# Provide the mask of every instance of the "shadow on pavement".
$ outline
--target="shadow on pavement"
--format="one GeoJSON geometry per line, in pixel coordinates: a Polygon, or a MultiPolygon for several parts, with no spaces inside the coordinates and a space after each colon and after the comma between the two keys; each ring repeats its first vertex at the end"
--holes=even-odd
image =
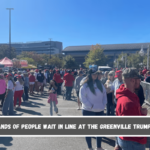
{"type": "Polygon", "coordinates": [[[41,106],[46,106],[44,104],[31,101],[27,102],[29,103],[23,102],[21,104],[22,106],[31,107],[38,107],[39,108],[41,106]]]}
{"type": "Polygon", "coordinates": [[[61,114],[57,114],[57,116],[63,116],[61,114]]]}
{"type": "Polygon", "coordinates": [[[22,108],[20,109],[21,108],[17,109],[17,111],[22,112],[33,115],[37,115],[42,116],[42,114],[34,111],[32,110],[27,110],[22,108]]]}
{"type": "Polygon", "coordinates": [[[33,97],[29,97],[29,102],[31,98],[31,100],[42,100],[40,99],[41,97],[39,99],[39,96],[35,96],[33,97]],[[38,98],[37,99],[37,97],[38,97],[38,98]]]}
{"type": "Polygon", "coordinates": [[[0,147],[0,150],[7,150],[7,148],[0,147]]]}
{"type": "Polygon", "coordinates": [[[115,140],[110,139],[106,137],[103,137],[102,140],[102,142],[107,143],[109,145],[113,147],[115,147],[115,140]]]}
{"type": "MultiPolygon", "coordinates": [[[[12,137],[0,137],[0,144],[3,144],[5,146],[12,146],[14,144],[11,143],[13,139],[12,137]]],[[[0,150],[6,150],[8,148],[0,148],[0,150]]]]}

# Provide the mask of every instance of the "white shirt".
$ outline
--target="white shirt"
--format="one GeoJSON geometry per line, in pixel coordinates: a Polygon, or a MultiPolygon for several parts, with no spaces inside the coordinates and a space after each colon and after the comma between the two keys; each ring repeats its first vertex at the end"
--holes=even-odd
{"type": "Polygon", "coordinates": [[[37,74],[39,73],[36,72],[34,73],[35,77],[36,82],[37,80],[37,74]]]}
{"type": "Polygon", "coordinates": [[[106,106],[107,102],[107,98],[106,91],[103,85],[102,84],[103,89],[103,92],[100,91],[97,87],[96,82],[94,85],[95,90],[95,94],[92,93],[90,89],[87,85],[87,83],[85,83],[80,89],[79,96],[80,100],[82,103],[82,109],[89,111],[95,112],[99,112],[104,110],[106,106]]]}
{"type": "Polygon", "coordinates": [[[44,75],[47,80],[47,73],[45,71],[44,75]]]}
{"type": "Polygon", "coordinates": [[[7,85],[7,89],[13,90],[14,86],[12,81],[10,80],[9,80],[7,85]]]}
{"type": "Polygon", "coordinates": [[[21,85],[19,81],[14,82],[16,83],[15,90],[16,91],[20,91],[24,89],[24,87],[25,86],[21,85]]]}

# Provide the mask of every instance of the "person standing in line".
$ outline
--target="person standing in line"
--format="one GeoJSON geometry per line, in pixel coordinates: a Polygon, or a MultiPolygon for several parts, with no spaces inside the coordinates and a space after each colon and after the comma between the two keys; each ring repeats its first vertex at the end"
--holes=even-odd
{"type": "Polygon", "coordinates": [[[39,71],[40,70],[36,69],[34,74],[35,76],[35,82],[34,89],[38,94],[38,84],[37,75],[39,71]]]}
{"type": "Polygon", "coordinates": [[[80,107],[81,103],[79,97],[80,84],[81,80],[85,77],[83,77],[83,72],[81,71],[79,71],[79,76],[76,77],[74,85],[76,92],[76,93],[78,100],[78,108],[76,109],[80,110],[80,107]]]}
{"type": "Polygon", "coordinates": [[[56,72],[53,77],[53,80],[55,80],[58,86],[57,93],[59,95],[61,95],[61,87],[63,80],[61,78],[61,74],[60,76],[59,70],[56,70],[56,72]]]}
{"type": "Polygon", "coordinates": [[[13,101],[13,92],[15,84],[12,78],[12,76],[13,75],[9,74],[6,76],[7,80],[7,89],[4,102],[3,104],[2,113],[3,115],[7,115],[9,109],[9,115],[14,115],[13,108],[13,104],[14,106],[13,101]]]}
{"type": "Polygon", "coordinates": [[[49,84],[52,79],[53,81],[53,75],[54,75],[52,70],[51,69],[48,77],[49,79],[49,84]]]}
{"type": "MultiPolygon", "coordinates": [[[[121,70],[117,70],[115,73],[115,78],[116,78],[113,83],[113,87],[114,95],[113,94],[114,98],[115,106],[117,104],[116,95],[116,91],[120,86],[121,85],[123,84],[122,75],[122,71],[121,70]]],[[[121,149],[118,143],[117,138],[116,139],[116,144],[114,150],[120,150],[121,149]]]]}
{"type": "Polygon", "coordinates": [[[110,71],[108,74],[108,79],[105,84],[104,87],[105,85],[107,96],[107,115],[109,116],[110,115],[114,115],[114,95],[113,97],[114,92],[113,89],[114,91],[113,86],[114,76],[113,71],[110,71]]]}
{"type": "Polygon", "coordinates": [[[2,105],[0,109],[1,111],[2,109],[5,97],[6,91],[6,87],[7,89],[6,84],[6,83],[4,79],[3,75],[0,75],[0,95],[1,105],[2,105]]]}
{"type": "Polygon", "coordinates": [[[68,73],[65,74],[63,78],[65,82],[66,92],[66,100],[71,100],[71,93],[73,85],[74,80],[75,80],[73,76],[72,77],[71,72],[69,69],[68,73]]]}
{"type": "Polygon", "coordinates": [[[57,81],[51,80],[50,83],[49,91],[48,92],[49,94],[48,103],[50,103],[50,115],[53,116],[53,108],[52,110],[54,104],[54,110],[57,114],[58,113],[58,109],[56,105],[58,104],[57,97],[57,92],[58,86],[56,82],[57,81]]]}
{"type": "Polygon", "coordinates": [[[15,83],[14,96],[14,109],[16,109],[17,99],[18,97],[19,101],[19,105],[18,108],[21,108],[21,98],[23,94],[24,85],[24,81],[22,80],[22,76],[18,76],[17,79],[17,81],[15,83]]]}
{"type": "Polygon", "coordinates": [[[35,94],[33,92],[33,88],[35,83],[35,79],[34,72],[33,71],[29,72],[31,73],[29,76],[29,83],[30,95],[31,95],[35,94]]]}
{"type": "MultiPolygon", "coordinates": [[[[107,102],[106,90],[105,89],[103,85],[98,79],[97,77],[98,77],[96,70],[94,70],[90,69],[87,78],[84,82],[80,89],[79,96],[80,100],[82,103],[82,110],[83,116],[103,116],[104,114],[104,110],[106,106],[107,102]]],[[[96,150],[105,150],[101,147],[101,143],[102,137],[97,137],[97,146],[96,150]]],[[[86,137],[86,141],[88,146],[88,150],[93,150],[92,146],[91,137],[86,137]]]]}
{"type": "MultiPolygon", "coordinates": [[[[128,68],[123,71],[123,78],[124,84],[122,84],[116,92],[117,104],[116,111],[116,115],[119,116],[140,116],[147,115],[147,109],[143,108],[140,106],[140,102],[138,97],[135,93],[135,89],[136,89],[139,82],[140,77],[138,73],[138,70],[134,68],[128,68]]],[[[118,137],[117,140],[119,145],[122,149],[123,150],[145,150],[145,145],[147,142],[147,138],[145,137],[118,137]]]]}
{"type": "Polygon", "coordinates": [[[41,92],[41,96],[43,93],[43,87],[44,75],[40,69],[39,72],[37,75],[38,86],[38,90],[37,95],[40,89],[41,92]]]}
{"type": "Polygon", "coordinates": [[[28,73],[25,73],[24,76],[24,101],[28,101],[29,95],[28,97],[29,86],[29,82],[28,73]]]}
{"type": "Polygon", "coordinates": [[[104,85],[106,83],[109,71],[105,71],[104,76],[105,77],[101,79],[102,84],[104,85]]]}

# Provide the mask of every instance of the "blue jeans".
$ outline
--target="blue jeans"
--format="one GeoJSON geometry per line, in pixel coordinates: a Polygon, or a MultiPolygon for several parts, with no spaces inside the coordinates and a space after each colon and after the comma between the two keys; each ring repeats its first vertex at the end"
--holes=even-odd
{"type": "Polygon", "coordinates": [[[72,87],[67,87],[66,85],[66,99],[70,100],[71,99],[71,95],[72,87]]]}
{"type": "Polygon", "coordinates": [[[24,99],[23,97],[24,101],[28,101],[29,96],[28,95],[28,91],[29,89],[26,85],[24,88],[24,94],[23,92],[24,99]]]}
{"type": "Polygon", "coordinates": [[[12,90],[9,90],[8,94],[4,101],[3,106],[2,113],[3,115],[7,115],[9,109],[9,115],[13,115],[14,114],[13,111],[14,102],[13,101],[13,95],[14,95],[12,90]]]}
{"type": "MultiPolygon", "coordinates": [[[[103,116],[104,114],[104,112],[103,111],[99,112],[94,112],[90,111],[82,110],[83,116],[103,116]]],[[[91,137],[85,137],[88,147],[88,148],[92,148],[92,146],[91,137]]],[[[101,148],[101,143],[102,137],[97,137],[96,140],[97,144],[97,148],[101,148]]]]}
{"type": "Polygon", "coordinates": [[[107,103],[107,116],[112,115],[114,115],[114,105],[112,104],[107,103]]]}
{"type": "Polygon", "coordinates": [[[118,137],[117,138],[119,146],[123,149],[121,150],[145,150],[145,145],[143,144],[137,143],[139,142],[129,141],[123,140],[118,137]]]}

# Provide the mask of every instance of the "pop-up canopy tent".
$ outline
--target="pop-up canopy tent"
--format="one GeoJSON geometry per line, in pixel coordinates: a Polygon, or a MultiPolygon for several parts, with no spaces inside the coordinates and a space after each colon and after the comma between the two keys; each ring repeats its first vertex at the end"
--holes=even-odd
{"type": "Polygon", "coordinates": [[[0,60],[0,64],[5,66],[6,67],[13,67],[13,63],[9,58],[5,57],[4,59],[0,60]]]}

